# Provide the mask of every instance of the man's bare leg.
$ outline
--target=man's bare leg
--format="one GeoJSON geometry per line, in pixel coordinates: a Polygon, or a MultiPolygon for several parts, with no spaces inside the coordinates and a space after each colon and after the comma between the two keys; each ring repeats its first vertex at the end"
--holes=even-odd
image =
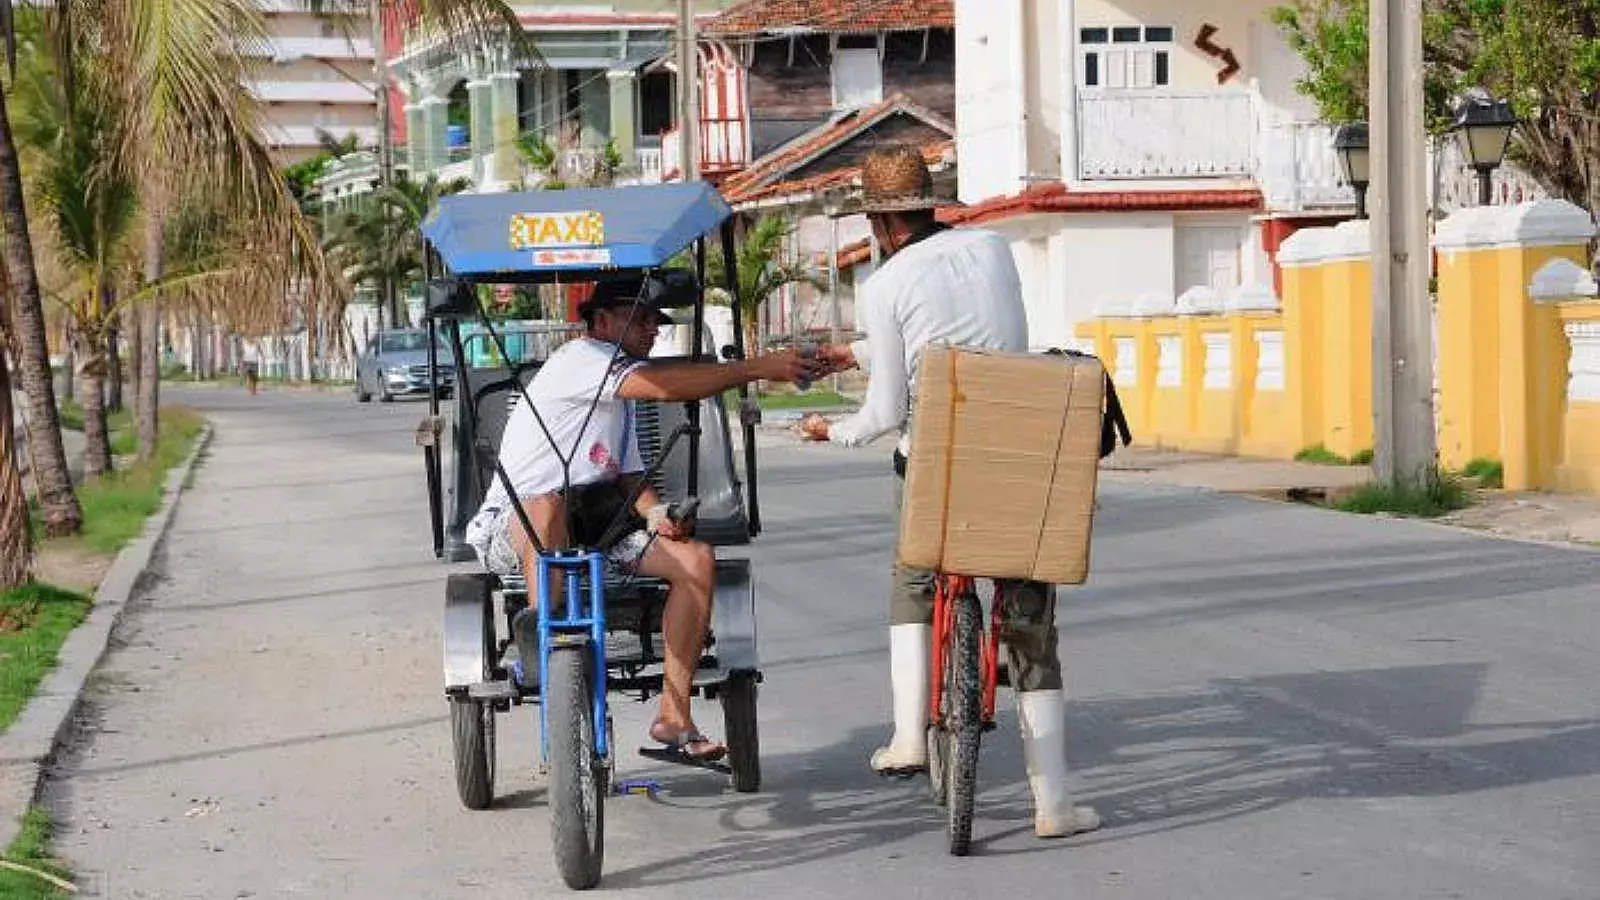
{"type": "MultiPolygon", "coordinates": [[[[565,546],[568,542],[564,499],[555,493],[523,499],[522,506],[542,545],[547,548],[565,546]]],[[[522,561],[524,575],[528,582],[529,605],[537,610],[537,564],[538,552],[534,543],[529,539],[519,520],[513,512],[512,529],[513,543],[522,561]]],[[[564,580],[553,573],[550,586],[552,611],[560,611],[564,596],[564,580]]]]}
{"type": "MultiPolygon", "coordinates": [[[[638,567],[642,574],[668,580],[669,591],[663,617],[663,628],[666,651],[664,686],[657,721],[651,725],[651,736],[658,740],[672,740],[685,731],[696,732],[690,711],[690,685],[703,650],[710,615],[715,572],[715,557],[712,548],[703,542],[658,539],[651,546],[638,567]]],[[[711,741],[695,741],[685,748],[696,756],[718,758],[726,749],[711,741]]]]}

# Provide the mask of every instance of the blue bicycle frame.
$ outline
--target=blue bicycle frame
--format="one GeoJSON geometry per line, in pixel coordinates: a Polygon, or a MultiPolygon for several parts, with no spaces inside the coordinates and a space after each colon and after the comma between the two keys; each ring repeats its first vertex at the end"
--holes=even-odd
{"type": "MultiPolygon", "coordinates": [[[[607,666],[605,648],[604,556],[593,551],[538,555],[534,582],[539,609],[538,638],[541,694],[547,697],[549,689],[549,660],[553,644],[570,644],[575,636],[590,646],[593,671],[593,716],[596,752],[603,759],[609,756],[607,718],[607,666]],[[559,570],[565,583],[566,608],[558,619],[548,614],[552,569],[559,570]],[[582,590],[585,571],[587,575],[587,591],[582,590]]],[[[548,701],[542,698],[540,704],[540,736],[541,758],[548,762],[548,701]]]]}

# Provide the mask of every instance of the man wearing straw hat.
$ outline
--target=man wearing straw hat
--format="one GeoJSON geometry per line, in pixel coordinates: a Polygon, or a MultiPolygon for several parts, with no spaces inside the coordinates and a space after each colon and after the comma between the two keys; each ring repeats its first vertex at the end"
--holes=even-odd
{"type": "MultiPolygon", "coordinates": [[[[823,347],[818,354],[834,371],[859,366],[869,375],[868,391],[861,411],[834,423],[813,413],[800,423],[807,438],[860,447],[898,429],[901,436],[894,455],[896,506],[900,505],[909,450],[909,415],[922,349],[931,342],[1024,353],[1028,350],[1027,324],[1018,272],[1007,239],[991,230],[949,227],[936,221],[934,208],[950,203],[935,196],[932,177],[920,151],[907,146],[875,150],[862,162],[862,212],[867,214],[884,262],[859,289],[866,339],[851,345],[823,347]]],[[[1008,648],[1029,781],[1035,803],[1037,835],[1060,838],[1100,827],[1095,810],[1073,805],[1067,783],[1065,748],[1065,702],[1054,620],[1054,587],[1037,582],[1004,581],[1003,638],[1008,648]]],[[[895,565],[890,604],[890,645],[894,727],[892,740],[873,754],[871,764],[879,773],[892,774],[926,770],[933,572],[895,565]]]]}

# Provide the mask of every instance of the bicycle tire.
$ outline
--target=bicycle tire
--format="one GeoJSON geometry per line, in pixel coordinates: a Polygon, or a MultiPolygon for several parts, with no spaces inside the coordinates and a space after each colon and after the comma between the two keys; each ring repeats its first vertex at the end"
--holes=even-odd
{"type": "Polygon", "coordinates": [[[578,891],[594,887],[600,881],[604,852],[604,800],[610,785],[601,785],[602,766],[595,751],[596,725],[593,712],[594,689],[589,654],[586,648],[563,647],[552,650],[549,657],[549,682],[545,692],[551,761],[549,796],[552,841],[557,868],[567,886],[578,891]]]}
{"type": "Polygon", "coordinates": [[[951,700],[949,768],[947,778],[947,803],[949,847],[951,855],[966,856],[970,850],[975,798],[979,746],[983,728],[981,702],[980,642],[982,633],[982,607],[976,593],[965,593],[953,600],[952,609],[954,617],[952,646],[947,650],[954,658],[952,667],[955,685],[951,700]]]}
{"type": "Polygon", "coordinates": [[[928,768],[930,792],[936,804],[941,807],[947,806],[949,797],[953,696],[956,690],[953,650],[947,646],[942,658],[942,668],[938,675],[941,687],[937,722],[930,725],[928,731],[928,768]]]}

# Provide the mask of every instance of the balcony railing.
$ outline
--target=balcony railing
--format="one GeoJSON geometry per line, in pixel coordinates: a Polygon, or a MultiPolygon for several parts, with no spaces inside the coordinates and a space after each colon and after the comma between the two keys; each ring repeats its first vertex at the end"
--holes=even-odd
{"type": "Polygon", "coordinates": [[[1248,178],[1255,174],[1254,105],[1251,93],[1232,91],[1161,92],[1092,90],[1080,92],[1078,99],[1079,175],[1084,180],[1132,180],[1229,177],[1248,178]]]}
{"type": "MultiPolygon", "coordinates": [[[[1256,95],[1238,91],[1149,92],[1145,91],[1082,91],[1078,97],[1079,176],[1082,181],[1164,181],[1206,179],[1253,182],[1262,193],[1268,210],[1304,212],[1348,212],[1354,210],[1355,192],[1346,181],[1334,146],[1335,126],[1319,122],[1289,122],[1263,125],[1256,95]]],[[[1455,141],[1446,139],[1428,152],[1428,191],[1433,210],[1440,215],[1477,203],[1477,176],[1464,162],[1455,141]]],[[[1508,164],[1494,172],[1494,203],[1515,203],[1547,196],[1537,183],[1508,164]]]]}
{"type": "MultiPolygon", "coordinates": [[[[740,118],[726,118],[704,119],[700,122],[699,169],[702,174],[726,172],[741,168],[749,164],[749,134],[746,122],[740,118]]],[[[660,154],[662,162],[662,178],[668,180],[680,178],[681,132],[675,127],[663,133],[660,154]]]]}

